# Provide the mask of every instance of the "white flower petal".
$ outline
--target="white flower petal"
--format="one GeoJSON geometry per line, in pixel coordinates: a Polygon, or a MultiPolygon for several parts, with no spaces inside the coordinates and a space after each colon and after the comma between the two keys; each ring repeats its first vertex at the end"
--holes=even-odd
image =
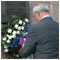
{"type": "Polygon", "coordinates": [[[7,39],[7,43],[10,43],[12,41],[8,40],[7,39]]]}
{"type": "Polygon", "coordinates": [[[18,53],[16,56],[19,57],[18,53]]]}
{"type": "Polygon", "coordinates": [[[24,26],[23,25],[21,29],[24,30],[24,26]]]}
{"type": "Polygon", "coordinates": [[[8,31],[6,32],[11,33],[12,31],[12,29],[8,29],[8,31]]]}
{"type": "Polygon", "coordinates": [[[12,39],[12,35],[9,35],[7,34],[8,39],[12,39]]]}
{"type": "Polygon", "coordinates": [[[8,33],[6,36],[9,37],[8,33]]]}
{"type": "Polygon", "coordinates": [[[26,18],[25,17],[25,22],[29,22],[30,21],[26,18]]]}
{"type": "Polygon", "coordinates": [[[20,31],[17,31],[17,34],[20,34],[20,31]]]}
{"type": "Polygon", "coordinates": [[[4,47],[4,48],[8,48],[5,44],[4,47]]]}
{"type": "Polygon", "coordinates": [[[5,37],[1,40],[6,41],[7,38],[5,37]]]}
{"type": "Polygon", "coordinates": [[[18,27],[18,30],[21,30],[21,27],[18,27]]]}
{"type": "Polygon", "coordinates": [[[12,35],[7,38],[12,39],[12,35]]]}
{"type": "Polygon", "coordinates": [[[22,24],[22,20],[19,20],[19,24],[22,24]]]}
{"type": "Polygon", "coordinates": [[[17,37],[15,36],[17,35],[12,35],[13,38],[17,37]]]}
{"type": "Polygon", "coordinates": [[[5,50],[4,48],[4,52],[8,52],[8,51],[7,47],[5,50]]]}
{"type": "Polygon", "coordinates": [[[16,30],[18,28],[18,24],[16,24],[15,26],[16,30]]]}
{"type": "Polygon", "coordinates": [[[23,22],[23,25],[25,25],[25,22],[23,22]]]}
{"type": "Polygon", "coordinates": [[[15,35],[16,33],[16,31],[14,31],[11,33],[15,35]]]}

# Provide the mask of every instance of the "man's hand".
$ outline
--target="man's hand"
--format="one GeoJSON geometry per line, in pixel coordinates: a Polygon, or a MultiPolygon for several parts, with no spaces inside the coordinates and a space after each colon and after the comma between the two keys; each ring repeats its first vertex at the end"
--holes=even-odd
{"type": "Polygon", "coordinates": [[[24,48],[24,46],[21,47],[24,48]]]}

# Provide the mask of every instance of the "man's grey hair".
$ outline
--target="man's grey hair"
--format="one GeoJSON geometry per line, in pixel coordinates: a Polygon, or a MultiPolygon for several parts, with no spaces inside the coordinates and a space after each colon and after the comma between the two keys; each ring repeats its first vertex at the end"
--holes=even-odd
{"type": "Polygon", "coordinates": [[[49,12],[49,9],[47,5],[45,4],[40,4],[42,5],[38,5],[33,8],[33,13],[38,12],[49,12]]]}

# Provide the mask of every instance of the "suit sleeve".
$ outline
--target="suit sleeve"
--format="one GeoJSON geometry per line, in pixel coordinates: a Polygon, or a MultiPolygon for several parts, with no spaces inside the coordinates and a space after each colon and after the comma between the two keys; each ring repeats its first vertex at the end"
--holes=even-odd
{"type": "Polygon", "coordinates": [[[35,49],[36,42],[36,38],[33,28],[30,28],[28,32],[28,36],[24,46],[24,48],[20,49],[19,53],[22,58],[26,58],[27,57],[32,53],[34,53],[35,49]]]}

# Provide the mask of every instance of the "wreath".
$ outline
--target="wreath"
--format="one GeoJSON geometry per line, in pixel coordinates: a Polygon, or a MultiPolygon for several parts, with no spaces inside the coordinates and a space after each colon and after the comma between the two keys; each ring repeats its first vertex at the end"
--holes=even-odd
{"type": "Polygon", "coordinates": [[[28,34],[28,30],[30,26],[29,21],[26,17],[24,20],[20,19],[16,19],[12,21],[9,21],[6,27],[2,28],[3,32],[2,33],[2,44],[3,52],[8,54],[14,57],[19,58],[20,57],[18,51],[21,50],[19,49],[23,47],[26,40],[27,34],[28,34]]]}

